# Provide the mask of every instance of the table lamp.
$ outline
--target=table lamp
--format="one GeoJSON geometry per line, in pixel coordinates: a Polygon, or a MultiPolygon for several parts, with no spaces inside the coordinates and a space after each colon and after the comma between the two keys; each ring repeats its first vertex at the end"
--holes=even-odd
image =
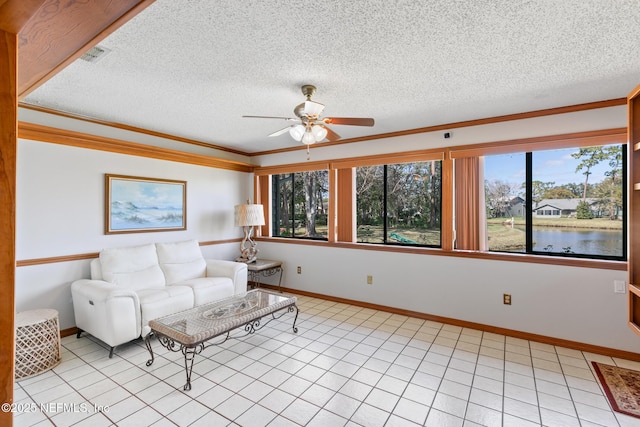
{"type": "Polygon", "coordinates": [[[238,262],[243,262],[248,264],[254,262],[257,258],[258,251],[256,242],[252,240],[254,226],[260,226],[265,225],[264,210],[262,204],[250,204],[247,200],[247,204],[239,205],[235,205],[235,226],[243,227],[244,235],[240,248],[241,254],[236,260],[238,262]]]}

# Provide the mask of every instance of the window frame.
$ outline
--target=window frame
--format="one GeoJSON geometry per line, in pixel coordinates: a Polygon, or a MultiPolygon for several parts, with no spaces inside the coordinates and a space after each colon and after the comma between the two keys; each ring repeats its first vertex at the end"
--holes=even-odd
{"type": "MultiPolygon", "coordinates": [[[[442,215],[442,206],[443,188],[442,181],[443,169],[442,160],[436,159],[431,160],[419,160],[407,162],[398,162],[379,164],[358,166],[354,168],[363,167],[371,167],[382,166],[382,187],[383,199],[382,203],[383,207],[382,223],[383,231],[382,242],[359,242],[357,230],[358,225],[356,220],[356,243],[367,244],[413,247],[438,248],[442,248],[442,230],[443,226],[442,215]],[[416,243],[396,242],[389,239],[389,196],[388,192],[389,188],[389,166],[402,165],[421,163],[427,163],[430,162],[441,162],[439,170],[439,174],[438,178],[440,182],[438,198],[440,202],[438,209],[440,214],[439,223],[439,242],[437,245],[416,243]]],[[[358,204],[357,195],[354,195],[354,203],[358,204]]],[[[357,181],[357,169],[355,175],[357,181]]]]}
{"type": "MultiPolygon", "coordinates": [[[[271,209],[270,216],[270,227],[272,231],[273,237],[289,239],[315,240],[320,241],[329,241],[329,208],[327,205],[327,237],[307,236],[296,236],[295,231],[296,216],[295,207],[296,176],[302,174],[320,171],[327,171],[327,192],[330,192],[330,188],[329,169],[314,169],[312,170],[300,171],[280,173],[276,173],[269,175],[271,182],[271,200],[273,208],[271,209]],[[276,222],[278,219],[275,214],[277,193],[273,189],[276,184],[276,180],[283,175],[290,175],[291,185],[291,190],[294,197],[291,198],[292,226],[292,236],[275,235],[276,222]]],[[[323,203],[322,199],[319,203],[323,203]]]]}
{"type": "MultiPolygon", "coordinates": [[[[628,188],[627,184],[628,176],[626,157],[628,148],[627,147],[626,133],[619,133],[609,130],[559,136],[539,138],[539,141],[521,140],[516,144],[504,143],[494,143],[483,146],[467,146],[456,150],[452,150],[451,155],[454,160],[477,157],[481,158],[488,155],[515,154],[525,154],[526,180],[525,179],[527,197],[525,201],[526,227],[526,248],[524,252],[490,251],[486,248],[477,247],[472,250],[495,254],[527,255],[531,256],[585,259],[603,261],[627,262],[628,222],[628,211],[627,206],[628,188]],[[618,256],[549,252],[532,249],[532,242],[533,212],[531,207],[532,181],[532,157],[531,153],[548,150],[602,146],[621,145],[623,158],[622,165],[623,208],[622,245],[622,255],[618,256]]],[[[478,225],[480,229],[486,228],[486,223],[478,225]]],[[[464,230],[456,230],[456,234],[464,233],[464,230]]],[[[547,216],[545,212],[539,216],[547,216]]]]}
{"type": "MultiPolygon", "coordinates": [[[[612,143],[583,146],[581,147],[587,147],[620,145],[622,157],[621,164],[622,206],[623,215],[621,232],[622,236],[622,254],[619,256],[556,252],[548,252],[541,250],[534,250],[533,245],[533,210],[531,205],[532,197],[533,169],[533,156],[534,152],[530,151],[525,153],[526,169],[526,208],[525,212],[526,216],[526,254],[545,256],[580,258],[599,260],[626,261],[628,253],[627,249],[628,237],[627,233],[628,227],[628,188],[627,184],[628,180],[627,155],[628,148],[626,143],[612,143]]],[[[548,209],[544,216],[549,216],[553,215],[554,209],[548,209]]],[[[546,150],[535,150],[538,152],[546,150]]]]}

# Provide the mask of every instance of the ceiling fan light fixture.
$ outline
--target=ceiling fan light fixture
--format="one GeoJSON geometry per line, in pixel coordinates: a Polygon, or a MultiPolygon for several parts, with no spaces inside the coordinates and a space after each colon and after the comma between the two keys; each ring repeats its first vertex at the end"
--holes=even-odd
{"type": "Polygon", "coordinates": [[[312,131],[309,130],[304,133],[301,140],[302,144],[309,145],[313,144],[317,141],[316,140],[312,132],[312,131]]]}
{"type": "Polygon", "coordinates": [[[315,126],[312,126],[311,131],[316,142],[322,141],[327,135],[327,130],[325,127],[317,125],[313,125],[315,126]]]}
{"type": "Polygon", "coordinates": [[[301,141],[306,130],[305,126],[301,125],[297,125],[290,128],[289,132],[291,136],[291,137],[297,141],[301,141]]]}
{"type": "Polygon", "coordinates": [[[374,118],[334,117],[321,117],[325,105],[311,100],[317,88],[312,85],[304,85],[300,88],[307,100],[299,104],[294,108],[295,118],[289,117],[261,116],[242,116],[249,118],[282,119],[299,123],[279,130],[268,135],[270,137],[280,136],[289,131],[292,138],[306,146],[309,160],[309,151],[310,145],[320,142],[326,139],[332,142],[339,140],[341,137],[327,125],[333,125],[374,126],[374,118]]]}

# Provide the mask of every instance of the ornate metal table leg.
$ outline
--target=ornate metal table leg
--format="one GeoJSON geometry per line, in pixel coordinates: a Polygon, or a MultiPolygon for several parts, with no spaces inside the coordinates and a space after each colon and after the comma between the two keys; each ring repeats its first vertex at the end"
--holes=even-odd
{"type": "Polygon", "coordinates": [[[191,377],[195,355],[199,354],[204,348],[204,344],[198,344],[197,346],[192,348],[182,347],[182,353],[184,354],[184,358],[186,375],[186,383],[182,390],[188,391],[191,390],[191,377]]]}
{"type": "Polygon", "coordinates": [[[153,364],[154,360],[154,356],[150,340],[151,334],[150,332],[144,339],[145,345],[150,354],[150,359],[146,362],[146,366],[150,366],[153,364]]]}
{"type": "Polygon", "coordinates": [[[291,312],[295,311],[296,312],[293,324],[293,332],[296,333],[298,332],[298,328],[294,325],[296,324],[299,312],[297,305],[293,304],[293,305],[289,307],[288,311],[291,312]]]}
{"type": "Polygon", "coordinates": [[[251,271],[248,272],[249,278],[248,282],[249,282],[252,289],[258,288],[259,286],[259,282],[257,282],[257,272],[251,271]]]}

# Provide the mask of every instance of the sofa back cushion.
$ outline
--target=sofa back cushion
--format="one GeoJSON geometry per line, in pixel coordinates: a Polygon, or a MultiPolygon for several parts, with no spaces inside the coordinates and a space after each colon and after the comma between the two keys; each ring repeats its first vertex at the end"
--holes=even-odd
{"type": "Polygon", "coordinates": [[[181,242],[157,243],[156,245],[159,263],[161,268],[164,273],[167,284],[172,284],[192,279],[205,277],[206,271],[206,262],[203,257],[198,243],[195,239],[181,242]]]}
{"type": "Polygon", "coordinates": [[[164,275],[159,265],[155,244],[148,244],[146,245],[118,248],[110,248],[102,250],[99,256],[102,276],[103,280],[134,290],[157,288],[163,288],[166,283],[164,275]]]}
{"type": "Polygon", "coordinates": [[[90,265],[91,279],[96,280],[103,280],[101,265],[99,257],[91,261],[90,265]]]}

